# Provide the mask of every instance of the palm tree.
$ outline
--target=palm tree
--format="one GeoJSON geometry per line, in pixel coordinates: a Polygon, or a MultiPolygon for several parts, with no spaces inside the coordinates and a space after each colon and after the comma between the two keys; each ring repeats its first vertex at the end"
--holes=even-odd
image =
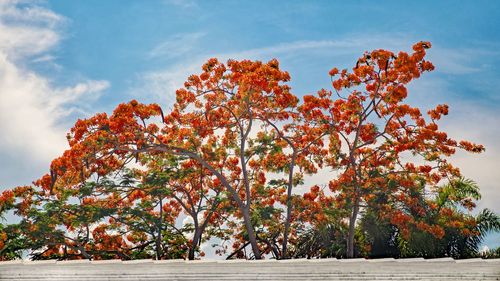
{"type": "Polygon", "coordinates": [[[470,179],[458,178],[438,188],[434,198],[420,198],[425,205],[426,211],[424,215],[416,218],[430,225],[438,225],[444,229],[445,235],[440,239],[425,231],[412,227],[409,239],[404,239],[396,226],[392,225],[387,219],[380,219],[375,208],[367,209],[359,225],[367,240],[371,245],[370,257],[426,257],[430,258],[443,257],[465,258],[479,256],[479,247],[488,233],[500,231],[500,217],[489,209],[482,210],[478,215],[474,216],[469,213],[476,205],[472,202],[481,198],[478,185],[470,179]],[[448,217],[444,217],[441,212],[446,209],[450,213],[448,217]],[[449,224],[451,220],[459,223],[456,225],[449,224]],[[431,205],[438,206],[430,209],[431,205]]]}

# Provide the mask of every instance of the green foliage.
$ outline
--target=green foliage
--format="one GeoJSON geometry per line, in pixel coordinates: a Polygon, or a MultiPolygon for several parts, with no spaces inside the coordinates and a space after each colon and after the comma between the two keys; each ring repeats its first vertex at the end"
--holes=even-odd
{"type": "Polygon", "coordinates": [[[370,210],[368,210],[362,217],[358,228],[358,232],[364,233],[367,245],[370,245],[370,251],[368,251],[367,256],[371,258],[398,257],[400,256],[400,251],[397,239],[398,235],[398,229],[387,221],[380,219],[376,213],[370,210]]]}
{"type": "Polygon", "coordinates": [[[339,258],[344,257],[346,250],[346,239],[345,241],[346,226],[333,223],[328,223],[315,226],[299,232],[298,238],[291,255],[295,258],[332,258],[334,257],[339,258]]]}

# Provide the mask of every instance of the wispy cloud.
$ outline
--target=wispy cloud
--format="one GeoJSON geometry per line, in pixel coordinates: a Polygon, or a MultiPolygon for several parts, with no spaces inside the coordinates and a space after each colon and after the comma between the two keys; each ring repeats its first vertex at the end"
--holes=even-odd
{"type": "MultiPolygon", "coordinates": [[[[163,53],[167,58],[175,58],[166,68],[139,74],[139,85],[131,90],[139,96],[160,98],[161,101],[171,102],[176,89],[180,87],[190,74],[198,72],[201,66],[208,58],[215,57],[223,60],[230,59],[257,59],[264,60],[277,57],[282,61],[304,58],[319,57],[333,59],[331,67],[336,63],[349,63],[349,67],[365,51],[381,48],[392,50],[396,52],[400,50],[410,50],[411,45],[419,40],[404,34],[359,34],[336,40],[305,40],[289,42],[258,48],[218,53],[194,53],[191,42],[196,41],[202,37],[199,32],[185,35],[177,35],[154,48],[150,55],[159,55],[163,53]],[[167,50],[179,50],[170,53],[167,50]]],[[[437,67],[436,73],[456,75],[478,73],[485,70],[486,66],[477,64],[476,60],[478,56],[492,55],[490,50],[448,48],[443,46],[434,46],[429,53],[429,57],[437,67]]]]}
{"type": "Polygon", "coordinates": [[[459,49],[451,50],[443,48],[434,48],[430,53],[430,59],[433,63],[439,67],[439,71],[448,74],[456,75],[476,73],[481,71],[481,66],[475,65],[472,61],[476,56],[473,50],[467,49],[459,49]]]}
{"type": "Polygon", "coordinates": [[[198,8],[198,4],[196,0],[164,0],[164,3],[177,7],[184,9],[197,8],[198,8]]]}
{"type": "Polygon", "coordinates": [[[40,63],[51,62],[55,60],[55,56],[46,54],[39,57],[37,57],[31,60],[31,62],[36,63],[40,63]]]}
{"type": "Polygon", "coordinates": [[[221,60],[234,59],[257,59],[264,60],[276,57],[300,58],[313,55],[315,53],[328,53],[330,56],[346,58],[359,56],[363,51],[382,46],[395,49],[407,48],[406,44],[408,40],[386,36],[356,37],[339,40],[305,40],[283,43],[264,47],[238,51],[232,51],[220,53],[195,53],[190,46],[190,42],[195,41],[201,38],[200,32],[186,35],[176,35],[177,39],[172,38],[154,48],[150,55],[157,55],[164,53],[168,56],[167,50],[178,50],[176,58],[168,67],[158,71],[147,72],[139,74],[139,78],[136,86],[132,87],[131,92],[132,95],[148,100],[152,99],[171,106],[175,100],[175,90],[182,86],[187,77],[191,74],[199,72],[202,64],[211,57],[215,57],[221,60]]]}
{"type": "Polygon", "coordinates": [[[27,62],[36,62],[40,64],[50,62],[53,58],[50,52],[59,44],[61,37],[59,29],[64,20],[62,16],[58,15],[34,2],[23,1],[21,6],[20,1],[2,1],[0,5],[0,130],[2,134],[0,141],[0,165],[3,169],[0,185],[3,186],[15,181],[17,177],[22,177],[25,184],[33,179],[19,174],[23,173],[32,174],[34,167],[41,163],[47,166],[50,160],[62,152],[66,146],[65,133],[68,127],[63,118],[74,112],[81,110],[76,102],[98,95],[109,86],[109,82],[88,80],[69,87],[59,87],[53,84],[50,78],[40,74],[29,68],[27,62]],[[26,170],[19,170],[9,169],[18,165],[12,163],[12,158],[19,162],[24,161],[32,166],[26,170]]]}
{"type": "Polygon", "coordinates": [[[195,48],[199,41],[204,35],[204,33],[199,32],[195,33],[177,34],[172,36],[157,46],[149,52],[149,57],[154,58],[159,57],[169,59],[181,56],[191,51],[195,48]]]}
{"type": "Polygon", "coordinates": [[[65,19],[47,9],[33,5],[26,5],[20,6],[20,1],[13,1],[2,1],[0,4],[0,49],[4,55],[6,55],[13,59],[19,59],[25,57],[39,54],[47,51],[59,42],[60,36],[57,31],[57,26],[65,19]]]}

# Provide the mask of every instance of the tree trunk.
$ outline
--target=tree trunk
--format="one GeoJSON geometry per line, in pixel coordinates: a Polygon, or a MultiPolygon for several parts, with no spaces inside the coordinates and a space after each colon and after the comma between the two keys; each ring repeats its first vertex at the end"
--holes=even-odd
{"type": "Polygon", "coordinates": [[[248,209],[250,207],[247,207],[243,209],[243,214],[245,226],[248,234],[248,238],[252,248],[253,254],[254,252],[255,259],[262,259],[261,255],[260,250],[258,246],[255,233],[252,225],[251,224],[250,213],[248,209]]]}
{"type": "Polygon", "coordinates": [[[294,151],[292,155],[291,163],[290,164],[289,175],[287,191],[287,211],[285,223],[283,242],[282,248],[281,259],[286,259],[287,257],[287,247],[289,231],[290,226],[291,222],[292,204],[291,200],[293,184],[293,172],[295,164],[296,156],[296,152],[294,151]]]}
{"type": "Polygon", "coordinates": [[[248,111],[249,117],[247,129],[243,132],[243,125],[240,126],[240,131],[241,135],[240,142],[240,160],[244,182],[246,199],[246,204],[243,205],[243,213],[245,226],[247,231],[252,250],[256,259],[261,259],[261,254],[257,242],[256,237],[250,218],[250,209],[251,201],[250,194],[251,196],[250,184],[248,174],[246,167],[245,150],[246,141],[252,127],[252,115],[251,111],[248,111]]]}
{"type": "Polygon", "coordinates": [[[193,244],[192,242],[190,249],[189,247],[188,259],[192,261],[193,259],[194,261],[194,255],[196,251],[196,247],[198,244],[198,233],[195,232],[193,238],[193,244]]]}
{"type": "Polygon", "coordinates": [[[161,233],[162,227],[163,213],[162,206],[163,208],[162,199],[161,197],[159,200],[160,211],[159,209],[159,222],[157,227],[158,231],[156,239],[156,259],[159,260],[160,260],[162,255],[161,246],[162,235],[161,233]]]}
{"type": "Polygon", "coordinates": [[[195,231],[193,237],[192,244],[189,250],[188,255],[188,259],[190,260],[194,260],[195,256],[196,247],[198,246],[201,237],[202,231],[201,231],[197,228],[195,228],[195,231]]]}
{"type": "Polygon", "coordinates": [[[352,208],[352,213],[349,222],[349,229],[347,243],[347,258],[353,258],[354,256],[354,245],[355,225],[356,221],[359,210],[359,199],[356,199],[352,208]]]}

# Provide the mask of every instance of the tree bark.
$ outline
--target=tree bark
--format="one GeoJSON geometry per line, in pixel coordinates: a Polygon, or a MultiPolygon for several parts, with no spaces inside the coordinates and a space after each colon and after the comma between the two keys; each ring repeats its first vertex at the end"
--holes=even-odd
{"type": "Polygon", "coordinates": [[[245,131],[243,129],[243,125],[240,125],[240,131],[241,135],[240,142],[240,159],[244,181],[246,200],[246,204],[244,204],[243,210],[244,222],[255,259],[261,259],[261,255],[260,250],[258,247],[256,236],[253,227],[251,223],[250,215],[251,195],[250,184],[248,174],[246,167],[245,152],[245,147],[247,139],[252,127],[252,113],[249,109],[248,114],[249,112],[249,123],[245,131]]]}
{"type": "Polygon", "coordinates": [[[195,228],[195,232],[194,232],[192,244],[189,250],[188,255],[188,259],[190,260],[194,260],[195,256],[196,248],[198,246],[201,236],[202,231],[200,231],[196,226],[195,228]]]}
{"type": "Polygon", "coordinates": [[[243,213],[244,221],[248,236],[250,244],[251,244],[252,250],[254,254],[255,259],[262,259],[261,255],[260,250],[258,246],[255,233],[252,224],[251,226],[251,222],[249,209],[248,205],[245,209],[244,207],[243,213]]]}
{"type": "Polygon", "coordinates": [[[294,150],[291,161],[289,171],[289,175],[287,191],[287,212],[286,216],[284,233],[281,257],[281,259],[286,259],[287,257],[287,247],[289,231],[290,226],[291,222],[292,204],[291,200],[293,185],[293,171],[295,166],[296,154],[295,150],[294,150]]]}
{"type": "Polygon", "coordinates": [[[356,199],[352,208],[352,213],[349,222],[349,229],[347,243],[347,258],[353,258],[354,256],[354,245],[355,225],[356,221],[358,213],[359,213],[359,199],[356,199]]]}
{"type": "Polygon", "coordinates": [[[159,200],[159,204],[160,208],[159,213],[159,222],[157,228],[158,231],[156,239],[156,259],[159,260],[160,260],[162,255],[161,246],[162,235],[161,233],[162,227],[163,213],[162,206],[163,208],[162,199],[160,196],[159,200]]]}

